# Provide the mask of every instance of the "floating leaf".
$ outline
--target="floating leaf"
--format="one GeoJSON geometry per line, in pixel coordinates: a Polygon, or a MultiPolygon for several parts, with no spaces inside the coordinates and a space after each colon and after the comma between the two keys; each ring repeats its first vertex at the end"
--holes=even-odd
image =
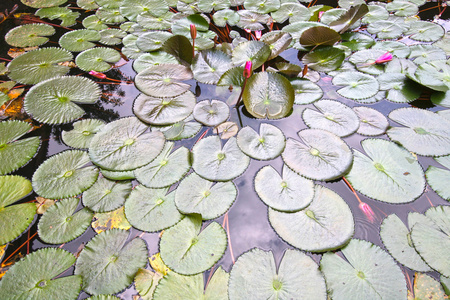
{"type": "Polygon", "coordinates": [[[444,299],[447,297],[444,292],[444,291],[439,282],[432,278],[432,277],[425,274],[416,272],[414,279],[414,295],[408,289],[408,300],[423,299],[429,299],[431,300],[436,299],[444,299]]]}
{"type": "Polygon", "coordinates": [[[373,45],[377,45],[380,43],[375,43],[375,41],[370,35],[354,32],[348,32],[350,33],[345,33],[341,35],[341,37],[343,41],[338,45],[343,45],[349,48],[353,51],[357,51],[369,48],[373,45]]]}
{"type": "Polygon", "coordinates": [[[161,49],[165,41],[171,37],[172,35],[171,33],[164,31],[154,31],[146,33],[139,35],[139,36],[136,42],[136,44],[142,51],[149,52],[159,50],[161,49]]]}
{"type": "Polygon", "coordinates": [[[36,24],[27,24],[15,27],[9,31],[5,36],[5,41],[10,45],[16,47],[24,47],[39,46],[44,44],[50,39],[46,36],[51,36],[55,34],[55,30],[52,26],[45,24],[36,24]]]}
{"type": "Polygon", "coordinates": [[[120,13],[130,21],[136,21],[138,16],[143,13],[149,13],[157,17],[158,17],[169,11],[169,7],[166,1],[138,0],[139,1],[133,0],[123,0],[120,6],[120,13]]]}
{"type": "Polygon", "coordinates": [[[95,42],[100,41],[101,37],[98,31],[89,29],[82,29],[80,30],[70,31],[61,36],[59,40],[59,45],[66,50],[74,52],[78,52],[86,50],[95,47],[95,42]]]}
{"type": "Polygon", "coordinates": [[[342,34],[346,31],[361,18],[369,12],[368,6],[364,3],[362,3],[357,5],[349,7],[345,13],[341,15],[338,19],[330,23],[329,26],[334,30],[342,34]]]}
{"type": "Polygon", "coordinates": [[[192,149],[193,159],[193,164],[192,166],[195,172],[206,179],[216,181],[226,181],[234,179],[243,173],[247,168],[250,162],[250,158],[241,151],[238,146],[235,138],[230,138],[222,148],[221,141],[218,136],[210,136],[199,141],[192,149]]]}
{"type": "Polygon", "coordinates": [[[294,104],[303,105],[312,103],[322,98],[324,93],[320,86],[313,82],[307,79],[299,78],[295,78],[290,81],[295,93],[295,97],[294,104]]]}
{"type": "Polygon", "coordinates": [[[57,278],[75,263],[76,259],[71,253],[62,249],[52,248],[44,248],[30,254],[20,261],[14,264],[3,277],[0,283],[0,298],[5,299],[11,299],[11,297],[18,299],[22,298],[55,300],[62,299],[76,299],[81,289],[81,276],[69,276],[57,278]]]}
{"type": "Polygon", "coordinates": [[[424,63],[419,66],[415,72],[413,76],[409,75],[408,77],[429,88],[438,91],[445,92],[450,89],[450,66],[442,61],[437,60],[429,63],[424,63]]]}
{"type": "Polygon", "coordinates": [[[421,87],[401,73],[384,73],[377,78],[380,84],[380,90],[386,90],[386,99],[394,102],[401,103],[410,102],[415,100],[420,97],[422,91],[421,87]]]}
{"type": "Polygon", "coordinates": [[[82,199],[84,207],[88,207],[92,210],[96,212],[106,212],[114,210],[122,206],[132,189],[132,185],[130,181],[120,181],[116,182],[105,178],[99,178],[96,183],[83,193],[82,199]]]}
{"type": "Polygon", "coordinates": [[[161,278],[164,276],[157,272],[153,272],[149,270],[141,268],[136,274],[134,279],[135,285],[136,290],[139,292],[139,296],[144,300],[149,300],[153,299],[152,295],[161,278]]]}
{"type": "Polygon", "coordinates": [[[264,26],[260,23],[268,23],[270,19],[269,15],[265,14],[261,14],[247,10],[238,10],[237,12],[240,18],[238,23],[236,25],[241,28],[251,30],[264,30],[264,26]]]}
{"type": "Polygon", "coordinates": [[[101,172],[104,177],[113,180],[126,180],[135,179],[134,171],[133,170],[123,171],[114,171],[102,169],[100,169],[101,172]]]}
{"type": "Polygon", "coordinates": [[[98,8],[100,7],[98,6],[100,5],[96,4],[95,0],[77,0],[77,5],[81,8],[87,10],[94,10],[98,8]]]}
{"type": "Polygon", "coordinates": [[[99,72],[103,72],[107,71],[111,68],[111,64],[118,62],[121,58],[120,54],[117,50],[109,48],[101,47],[96,47],[96,48],[83,51],[76,57],[75,61],[78,67],[84,71],[88,71],[93,70],[99,72]]]}
{"type": "Polygon", "coordinates": [[[358,71],[359,71],[373,75],[381,75],[384,71],[384,65],[375,63],[377,59],[386,53],[386,52],[382,50],[377,50],[367,49],[356,52],[349,57],[349,61],[354,64],[358,71]]]}
{"type": "Polygon", "coordinates": [[[282,178],[274,168],[270,166],[266,166],[259,170],[254,179],[255,190],[261,200],[270,207],[276,210],[286,212],[294,212],[303,209],[310,204],[313,199],[314,193],[314,186],[313,182],[297,174],[291,170],[285,165],[284,167],[283,165],[282,178]]]}
{"type": "Polygon", "coordinates": [[[67,2],[67,0],[21,0],[22,3],[33,8],[37,8],[50,7],[58,6],[67,2]]]}
{"type": "Polygon", "coordinates": [[[177,64],[178,60],[173,56],[172,55],[162,51],[154,51],[152,52],[143,54],[133,61],[133,68],[136,73],[140,73],[141,72],[147,68],[155,65],[166,64],[177,64]]]}
{"type": "Polygon", "coordinates": [[[168,53],[186,63],[190,65],[192,62],[193,57],[193,53],[192,46],[188,38],[184,36],[178,35],[174,35],[165,42],[163,46],[163,51],[168,53]]]}
{"type": "Polygon", "coordinates": [[[292,23],[303,21],[307,21],[311,18],[311,13],[306,7],[299,3],[295,2],[282,2],[280,7],[278,10],[271,12],[271,16],[275,21],[279,23],[283,23],[289,19],[291,24],[292,23]]]}
{"type": "Polygon", "coordinates": [[[214,219],[225,213],[231,206],[237,197],[237,189],[233,182],[229,181],[225,182],[220,182],[213,185],[213,182],[204,179],[195,173],[192,173],[181,181],[176,191],[175,198],[175,202],[179,211],[184,214],[200,214],[203,220],[207,220],[214,219]]]}
{"type": "Polygon", "coordinates": [[[147,12],[141,13],[137,16],[137,20],[138,24],[144,28],[151,30],[166,30],[170,29],[172,24],[171,22],[174,15],[174,13],[170,11],[158,17],[153,16],[150,12],[147,12]]]}
{"type": "Polygon", "coordinates": [[[119,8],[113,8],[101,7],[96,11],[96,15],[103,23],[108,24],[117,24],[123,22],[127,20],[120,14],[120,12],[119,8]]]}
{"type": "Polygon", "coordinates": [[[180,140],[190,138],[196,135],[202,128],[202,124],[195,121],[191,115],[182,121],[176,123],[172,125],[157,128],[153,126],[153,129],[162,131],[167,140],[180,140]]]}
{"type": "Polygon", "coordinates": [[[236,123],[232,122],[225,122],[219,125],[214,128],[214,133],[218,134],[219,135],[221,139],[228,139],[234,136],[238,133],[239,129],[236,123]]]}
{"type": "Polygon", "coordinates": [[[412,108],[402,108],[394,110],[389,114],[389,118],[406,127],[391,127],[387,132],[390,139],[399,143],[407,149],[420,155],[429,156],[438,156],[450,154],[450,122],[446,119],[435,113],[421,109],[412,108]]]}
{"type": "Polygon", "coordinates": [[[147,248],[145,242],[139,238],[135,238],[128,242],[129,234],[126,230],[112,229],[97,235],[89,241],[81,252],[77,260],[74,274],[79,275],[83,278],[83,290],[93,295],[117,293],[131,284],[134,276],[139,269],[145,267],[147,259],[147,248]]]}
{"type": "Polygon", "coordinates": [[[399,58],[404,58],[408,57],[411,51],[410,47],[409,47],[403,43],[395,41],[384,41],[380,42],[377,42],[377,43],[373,45],[372,49],[378,49],[383,50],[383,51],[392,53],[395,56],[399,58]]]}
{"type": "Polygon", "coordinates": [[[233,49],[232,56],[232,61],[234,65],[239,66],[243,65],[248,61],[252,61],[252,70],[254,70],[262,65],[269,57],[271,53],[271,49],[266,43],[259,41],[248,41],[240,44],[233,49]]]}
{"type": "Polygon", "coordinates": [[[354,159],[352,168],[347,176],[346,176],[354,188],[363,194],[380,201],[391,203],[407,203],[412,201],[419,197],[423,192],[425,185],[425,181],[423,171],[420,165],[409,152],[392,142],[380,139],[365,139],[361,144],[367,156],[354,149],[354,159]],[[366,178],[371,178],[370,182],[366,178]]]}
{"type": "Polygon", "coordinates": [[[64,75],[69,71],[70,67],[59,65],[59,63],[72,60],[72,54],[69,52],[60,48],[41,48],[41,49],[30,51],[12,60],[8,65],[10,72],[8,75],[12,80],[26,84],[35,84],[54,77],[64,75]]]}
{"type": "Polygon", "coordinates": [[[134,227],[144,231],[151,232],[161,231],[174,225],[182,219],[182,216],[175,205],[175,192],[167,193],[169,188],[159,189],[152,189],[139,185],[133,189],[125,204],[125,214],[129,222],[134,227]]]}
{"type": "Polygon", "coordinates": [[[194,275],[202,272],[212,267],[223,255],[226,249],[227,243],[227,238],[224,230],[217,222],[212,222],[201,231],[202,223],[200,215],[188,215],[176,225],[166,230],[162,236],[159,244],[161,257],[166,265],[172,270],[183,275],[194,275]]]}
{"type": "Polygon", "coordinates": [[[229,108],[227,104],[219,100],[204,100],[197,103],[194,108],[193,113],[194,118],[199,122],[207,126],[215,126],[224,122],[227,120],[230,114],[229,108]]]}
{"type": "Polygon", "coordinates": [[[450,189],[448,184],[450,177],[450,171],[433,166],[429,166],[425,174],[427,179],[427,181],[430,186],[439,196],[448,201],[450,201],[450,189]]]}
{"type": "Polygon", "coordinates": [[[110,170],[121,171],[132,170],[147,164],[157,157],[162,150],[165,142],[165,138],[161,132],[146,132],[149,127],[134,117],[127,117],[112,122],[106,125],[95,135],[90,144],[89,153],[91,160],[96,164],[103,168],[110,170]]]}
{"type": "Polygon", "coordinates": [[[286,143],[286,147],[282,155],[283,161],[293,170],[304,177],[316,180],[322,180],[326,181],[335,179],[341,176],[348,171],[352,163],[353,156],[350,150],[344,141],[334,134],[324,130],[316,129],[306,129],[298,132],[298,136],[300,137],[300,141],[289,138],[286,143]]]}
{"type": "Polygon", "coordinates": [[[302,252],[295,250],[287,249],[284,254],[277,271],[274,257],[271,251],[268,252],[255,248],[239,256],[230,273],[229,292],[229,300],[244,299],[326,299],[326,289],[323,276],[319,270],[317,264],[308,256],[302,252]]]}
{"type": "Polygon", "coordinates": [[[369,136],[373,136],[380,135],[385,133],[389,125],[388,121],[384,115],[378,111],[372,108],[360,106],[361,107],[354,107],[353,110],[357,115],[360,121],[359,127],[357,133],[363,135],[369,136]]]}
{"type": "Polygon", "coordinates": [[[440,40],[444,36],[445,32],[444,28],[440,25],[435,23],[423,21],[417,21],[411,23],[410,27],[406,34],[410,34],[410,38],[414,40],[425,42],[434,42],[440,40]]]}
{"type": "MultiPolygon", "coordinates": [[[[87,17],[82,21],[83,26],[87,29],[99,31],[108,28],[108,26],[101,21],[96,15],[91,15],[87,17]]],[[[91,1],[94,3],[95,3],[95,1],[91,1]]]]}
{"type": "Polygon", "coordinates": [[[349,107],[339,102],[332,100],[319,100],[313,104],[316,107],[317,111],[308,108],[303,111],[302,118],[306,125],[311,128],[321,129],[329,131],[341,137],[350,135],[358,130],[359,126],[359,120],[355,112],[349,107]]]}
{"type": "Polygon", "coordinates": [[[418,6],[413,3],[406,1],[397,0],[394,2],[389,3],[386,5],[386,9],[390,12],[394,12],[394,15],[402,17],[415,16],[418,12],[418,6]]]}
{"type": "Polygon", "coordinates": [[[145,186],[151,188],[159,188],[168,187],[180,180],[189,170],[191,166],[190,159],[190,151],[184,147],[180,147],[172,152],[174,146],[174,142],[167,142],[164,147],[160,155],[154,159],[151,163],[139,168],[134,171],[137,180],[145,186]]]}
{"type": "Polygon", "coordinates": [[[126,218],[124,212],[124,206],[120,207],[120,208],[110,212],[102,213],[94,213],[94,221],[90,224],[96,233],[100,233],[106,230],[111,230],[109,229],[115,228],[127,230],[131,228],[131,225],[126,218]]]}
{"type": "MultiPolygon", "coordinates": [[[[13,240],[26,230],[33,220],[36,212],[36,206],[32,203],[26,203],[14,205],[10,205],[28,195],[32,190],[31,182],[25,178],[20,176],[0,176],[0,245],[3,245],[13,240]]],[[[0,295],[2,290],[1,288],[0,295]]]]}
{"type": "Polygon", "coordinates": [[[368,27],[367,26],[367,31],[372,34],[376,34],[379,39],[393,39],[397,38],[402,35],[402,34],[405,30],[404,29],[400,24],[396,23],[391,20],[381,20],[370,23],[368,27]]]}
{"type": "Polygon", "coordinates": [[[410,54],[408,58],[413,59],[413,61],[416,65],[420,65],[434,60],[446,60],[446,53],[440,48],[433,45],[425,44],[419,44],[411,46],[410,45],[410,50],[411,50],[410,54]]]}
{"type": "Polygon", "coordinates": [[[326,72],[335,70],[341,65],[345,57],[344,51],[340,49],[333,47],[322,47],[324,48],[319,48],[306,54],[302,59],[302,62],[312,69],[318,71],[326,72]]]}
{"type": "MultiPolygon", "coordinates": [[[[237,24],[239,22],[240,18],[239,14],[233,10],[229,9],[224,9],[222,10],[216,11],[213,16],[213,20],[215,25],[221,27],[225,27],[227,23],[228,25],[233,26],[237,24]]],[[[206,1],[210,4],[212,2],[206,1]]]]}
{"type": "Polygon", "coordinates": [[[221,51],[215,50],[205,50],[196,55],[192,63],[192,70],[195,79],[202,83],[211,84],[216,84],[224,73],[232,66],[230,57],[221,51]]]}
{"type": "Polygon", "coordinates": [[[332,46],[341,39],[340,35],[336,31],[331,28],[326,27],[322,26],[318,26],[316,27],[312,27],[303,31],[300,40],[300,44],[304,46],[332,46]]]}
{"type": "Polygon", "coordinates": [[[189,84],[182,82],[193,78],[193,75],[190,69],[182,65],[176,64],[160,64],[162,65],[153,66],[146,69],[140,73],[135,77],[135,85],[140,91],[150,96],[157,97],[174,97],[180,95],[185,92],[190,88],[189,84]]]}
{"type": "Polygon", "coordinates": [[[50,207],[41,218],[38,225],[38,232],[39,236],[45,243],[56,244],[66,243],[76,238],[85,232],[85,231],[89,226],[93,216],[93,213],[88,208],[84,208],[76,212],[75,212],[79,202],[79,198],[71,198],[62,200],[56,202],[56,204],[50,207]]]}
{"type": "Polygon", "coordinates": [[[262,14],[267,14],[267,13],[275,11],[279,9],[281,4],[280,5],[280,0],[245,0],[244,3],[244,8],[250,11],[256,12],[262,14]]]}
{"type": "Polygon", "coordinates": [[[304,31],[312,27],[320,26],[324,27],[328,27],[323,24],[317,22],[313,22],[302,21],[298,22],[295,22],[283,27],[282,31],[289,33],[290,33],[293,39],[299,39],[304,31]]]}
{"type": "Polygon", "coordinates": [[[51,20],[53,20],[57,19],[61,20],[60,26],[65,27],[70,27],[76,24],[76,20],[80,15],[80,13],[72,11],[67,7],[49,7],[47,8],[42,8],[36,11],[35,15],[41,18],[47,18],[51,20]]]}
{"type": "Polygon", "coordinates": [[[45,198],[56,199],[71,197],[79,194],[91,187],[97,179],[98,173],[98,169],[93,166],[86,166],[90,161],[87,153],[79,150],[69,150],[59,153],[49,158],[40,165],[33,175],[32,181],[34,191],[39,195],[45,198]]]}
{"type": "Polygon", "coordinates": [[[62,131],[61,136],[62,139],[65,144],[73,148],[86,149],[88,148],[91,140],[96,133],[105,125],[104,121],[97,119],[85,119],[83,120],[77,121],[73,123],[73,129],[69,131],[62,131]]]}
{"type": "Polygon", "coordinates": [[[341,251],[345,259],[337,254],[329,252],[324,254],[321,260],[320,268],[325,276],[326,283],[331,297],[336,300],[357,298],[364,297],[367,299],[406,299],[407,289],[405,279],[401,270],[392,258],[383,250],[379,247],[367,241],[354,239],[344,248],[341,251]]]}
{"type": "Polygon", "coordinates": [[[286,141],[283,132],[275,126],[265,123],[261,123],[258,134],[255,130],[248,126],[241,129],[237,137],[237,143],[240,149],[246,154],[254,159],[263,160],[268,160],[276,158],[283,152],[286,141]]]}
{"type": "Polygon", "coordinates": [[[356,100],[360,100],[372,97],[378,92],[379,88],[378,82],[375,78],[370,75],[365,74],[358,72],[343,72],[338,74],[333,78],[332,83],[338,86],[345,86],[336,91],[342,96],[351,99],[356,100]]]}
{"type": "Polygon", "coordinates": [[[31,137],[19,140],[18,139],[29,132],[32,128],[31,124],[22,121],[14,120],[4,121],[0,122],[0,175],[4,175],[12,172],[23,166],[33,158],[37,151],[40,145],[40,141],[39,137],[31,137]]]}
{"type": "Polygon", "coordinates": [[[217,84],[219,86],[237,86],[241,87],[243,85],[244,79],[243,75],[244,67],[233,67],[228,70],[222,75],[217,84]]]}
{"type": "Polygon", "coordinates": [[[43,81],[33,86],[26,95],[24,99],[24,106],[27,113],[32,115],[34,119],[43,123],[52,124],[58,124],[67,123],[76,120],[85,114],[84,110],[75,103],[86,104],[91,104],[96,102],[100,97],[100,87],[93,81],[84,77],[70,76],[62,76],[43,81]]]}

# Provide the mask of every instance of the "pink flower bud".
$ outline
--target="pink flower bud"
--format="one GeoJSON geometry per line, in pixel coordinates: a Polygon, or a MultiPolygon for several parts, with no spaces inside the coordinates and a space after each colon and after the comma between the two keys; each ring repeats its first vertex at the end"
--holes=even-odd
{"type": "Polygon", "coordinates": [[[247,61],[245,65],[245,67],[243,73],[244,78],[248,79],[251,76],[252,72],[252,61],[247,61]]]}
{"type": "Polygon", "coordinates": [[[318,16],[318,17],[319,22],[321,18],[324,12],[325,11],[319,11],[318,16]]]}
{"type": "Polygon", "coordinates": [[[386,52],[375,60],[375,64],[379,64],[387,62],[392,60],[393,59],[393,55],[389,52],[386,52]]]}
{"type": "Polygon", "coordinates": [[[93,76],[100,79],[105,79],[107,76],[105,74],[92,70],[90,72],[89,70],[89,75],[93,76]]]}
{"type": "Polygon", "coordinates": [[[371,223],[373,223],[375,219],[375,214],[371,208],[367,203],[361,202],[359,205],[359,207],[363,212],[371,223]]]}
{"type": "Polygon", "coordinates": [[[250,33],[251,33],[251,30],[249,29],[244,29],[245,32],[250,33]]]}
{"type": "Polygon", "coordinates": [[[196,39],[197,35],[197,30],[195,25],[194,24],[190,24],[190,34],[192,39],[196,39]]]}
{"type": "Polygon", "coordinates": [[[260,39],[262,35],[262,31],[255,31],[255,36],[258,41],[260,39]]]}

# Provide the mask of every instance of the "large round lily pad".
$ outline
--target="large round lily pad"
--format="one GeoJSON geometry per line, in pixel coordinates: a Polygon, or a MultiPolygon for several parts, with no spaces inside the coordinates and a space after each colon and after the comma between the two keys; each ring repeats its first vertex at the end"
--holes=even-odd
{"type": "Polygon", "coordinates": [[[131,192],[132,188],[132,183],[129,181],[113,181],[106,178],[98,178],[97,182],[84,192],[82,198],[83,204],[87,207],[96,212],[102,212],[100,213],[111,211],[121,207],[131,192]]]}
{"type": "Polygon", "coordinates": [[[316,252],[322,252],[330,250],[334,250],[342,247],[349,242],[354,232],[354,222],[352,213],[346,202],[336,193],[329,189],[319,185],[316,185],[313,199],[310,205],[304,209],[297,212],[290,213],[277,211],[269,208],[269,219],[270,223],[279,236],[294,247],[307,251],[316,252]]]}
{"type": "Polygon", "coordinates": [[[47,24],[40,23],[36,23],[32,24],[27,24],[15,27],[9,31],[5,36],[5,41],[10,45],[16,47],[24,47],[39,46],[46,43],[50,39],[46,36],[51,36],[56,33],[55,28],[47,24]]]}
{"type": "Polygon", "coordinates": [[[68,131],[62,131],[61,136],[62,139],[65,144],[73,148],[86,149],[88,148],[91,140],[96,133],[105,125],[104,121],[97,119],[85,119],[83,120],[77,121],[73,123],[73,129],[68,131]]]}
{"type": "Polygon", "coordinates": [[[128,231],[117,229],[111,229],[97,235],[88,242],[81,252],[77,260],[75,268],[75,274],[80,275],[83,279],[83,290],[93,295],[108,294],[117,293],[132,283],[134,276],[139,269],[145,267],[147,260],[147,248],[145,242],[139,238],[135,238],[128,242],[129,235],[128,231]]]}
{"type": "Polygon", "coordinates": [[[345,86],[337,91],[341,96],[351,99],[356,100],[360,100],[372,97],[378,92],[379,88],[379,83],[373,76],[366,74],[358,72],[342,72],[334,77],[332,83],[338,86],[345,86]]]}
{"type": "Polygon", "coordinates": [[[121,54],[116,50],[111,48],[101,47],[97,47],[95,48],[86,50],[82,52],[76,57],[75,62],[80,69],[88,72],[92,70],[99,72],[103,72],[107,71],[111,68],[112,64],[117,63],[121,58],[121,54]]]}
{"type": "Polygon", "coordinates": [[[194,76],[194,78],[200,82],[208,84],[216,84],[225,72],[232,67],[231,58],[222,51],[214,50],[204,50],[199,53],[194,59],[192,63],[192,69],[194,76]]]}
{"type": "Polygon", "coordinates": [[[100,41],[101,37],[98,31],[90,29],[81,29],[79,30],[70,31],[61,36],[59,43],[62,48],[69,51],[76,52],[80,52],[92,48],[96,46],[94,42],[100,41]]]}
{"type": "Polygon", "coordinates": [[[229,106],[225,103],[219,100],[204,100],[197,103],[194,108],[193,113],[194,118],[199,122],[207,126],[215,126],[220,124],[226,121],[230,115],[230,111],[229,106]]]}
{"type": "Polygon", "coordinates": [[[268,160],[273,159],[279,156],[285,148],[286,140],[284,134],[280,129],[273,125],[265,123],[261,123],[258,134],[253,128],[246,126],[240,130],[237,136],[237,143],[240,149],[246,154],[254,159],[263,160],[268,160]]]}
{"type": "Polygon", "coordinates": [[[376,110],[372,108],[360,106],[358,107],[354,107],[353,110],[357,115],[360,122],[359,127],[357,133],[363,135],[369,136],[373,136],[380,135],[385,133],[389,125],[387,118],[383,114],[376,110]]]}

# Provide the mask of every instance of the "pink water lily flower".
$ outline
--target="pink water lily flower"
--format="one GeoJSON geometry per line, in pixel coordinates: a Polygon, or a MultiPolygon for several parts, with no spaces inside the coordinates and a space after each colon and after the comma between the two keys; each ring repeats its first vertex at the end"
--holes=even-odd
{"type": "Polygon", "coordinates": [[[320,21],[322,16],[324,13],[324,11],[319,11],[318,16],[318,20],[320,21]]]}
{"type": "Polygon", "coordinates": [[[100,79],[105,79],[107,76],[103,73],[98,72],[93,70],[91,70],[90,72],[89,70],[89,75],[93,76],[100,79]]]}
{"type": "Polygon", "coordinates": [[[260,39],[262,35],[262,31],[258,30],[259,31],[255,31],[255,36],[258,41],[260,39]]]}
{"type": "Polygon", "coordinates": [[[197,35],[197,30],[195,25],[194,24],[190,24],[190,34],[192,39],[196,39],[197,35]]]}
{"type": "Polygon", "coordinates": [[[393,55],[389,52],[386,52],[375,60],[375,64],[381,64],[392,60],[393,59],[393,55]]]}
{"type": "Polygon", "coordinates": [[[244,78],[248,79],[251,76],[252,72],[252,61],[247,61],[245,65],[245,67],[243,73],[244,78]]]}
{"type": "Polygon", "coordinates": [[[363,212],[371,223],[373,223],[375,219],[375,214],[371,208],[368,204],[364,202],[360,202],[359,207],[363,212]]]}

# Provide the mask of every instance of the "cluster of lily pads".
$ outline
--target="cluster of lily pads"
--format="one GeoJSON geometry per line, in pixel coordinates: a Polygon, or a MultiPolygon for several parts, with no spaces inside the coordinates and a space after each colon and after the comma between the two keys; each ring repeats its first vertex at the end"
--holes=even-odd
{"type": "MultiPolygon", "coordinates": [[[[93,296],[89,299],[113,299],[133,282],[142,299],[328,299],[361,299],[419,299],[431,296],[443,300],[450,284],[450,212],[448,206],[430,207],[424,214],[409,213],[407,226],[393,213],[382,221],[380,236],[388,252],[368,241],[353,239],[355,224],[353,214],[346,201],[334,191],[318,183],[344,179],[358,192],[377,201],[399,204],[409,203],[422,196],[427,183],[442,198],[450,201],[450,110],[436,112],[405,106],[429,90],[433,104],[450,108],[449,36],[441,25],[416,18],[421,0],[366,4],[362,1],[339,0],[339,9],[322,5],[306,6],[295,0],[157,0],[77,0],[78,5],[84,12],[83,29],[68,30],[58,41],[60,47],[29,49],[0,69],[11,80],[0,85],[0,105],[9,104],[9,94],[16,84],[31,86],[23,98],[25,112],[38,124],[73,124],[73,130],[62,131],[62,141],[72,149],[53,155],[43,162],[30,179],[11,174],[29,162],[40,148],[39,136],[21,138],[34,129],[31,123],[11,119],[0,123],[0,246],[16,240],[38,217],[38,236],[45,244],[66,244],[83,234],[91,224],[98,233],[76,256],[62,249],[44,248],[33,252],[10,268],[0,282],[0,298],[76,299],[81,290],[93,296]],[[252,160],[270,161],[280,157],[284,163],[281,174],[269,164],[260,169],[254,177],[254,191],[268,208],[268,220],[279,237],[296,249],[287,249],[278,267],[271,251],[253,248],[239,257],[229,273],[219,267],[205,285],[203,273],[217,264],[228,247],[227,231],[215,221],[237,201],[239,191],[233,180],[245,173],[252,160]],[[107,123],[98,119],[83,119],[84,111],[78,104],[93,104],[101,97],[101,88],[94,78],[109,80],[106,74],[123,56],[133,61],[135,87],[141,92],[133,102],[133,115],[107,123]],[[230,117],[241,112],[259,119],[287,118],[300,109],[304,128],[293,139],[271,122],[261,122],[257,129],[229,121],[230,117]],[[228,101],[210,99],[199,101],[193,91],[193,81],[216,86],[218,94],[230,89],[228,101]],[[127,230],[133,227],[144,232],[162,232],[157,255],[151,256],[142,238],[130,238],[127,230]],[[34,203],[13,204],[33,191],[51,204],[39,218],[34,203]],[[351,107],[338,99],[324,99],[324,79],[329,78],[342,98],[351,99],[360,106],[351,107]],[[388,119],[375,109],[365,106],[385,99],[403,106],[390,112],[388,119]],[[413,292],[407,290],[405,277],[397,263],[417,272],[413,292]],[[343,138],[356,134],[369,137],[361,142],[362,150],[351,149],[343,138]],[[430,166],[425,173],[416,155],[433,157],[442,167],[430,166]],[[281,58],[288,48],[298,52],[299,64],[281,58]],[[180,140],[192,139],[206,127],[191,150],[178,144],[180,140]],[[318,265],[306,252],[323,254],[318,265]],[[440,283],[425,273],[433,271],[440,273],[440,283]],[[74,275],[58,277],[74,264],[74,275]],[[118,217],[120,223],[112,229],[105,224],[118,217]],[[69,75],[71,70],[83,71],[85,76],[69,75]],[[153,272],[145,268],[149,259],[153,272]],[[386,134],[389,139],[374,138],[386,134]]],[[[14,27],[4,38],[13,47],[41,47],[55,34],[55,27],[41,22],[14,27]]],[[[65,5],[66,0],[20,0],[36,10],[38,20],[60,20],[63,27],[74,26],[81,14],[65,5]]]]}

